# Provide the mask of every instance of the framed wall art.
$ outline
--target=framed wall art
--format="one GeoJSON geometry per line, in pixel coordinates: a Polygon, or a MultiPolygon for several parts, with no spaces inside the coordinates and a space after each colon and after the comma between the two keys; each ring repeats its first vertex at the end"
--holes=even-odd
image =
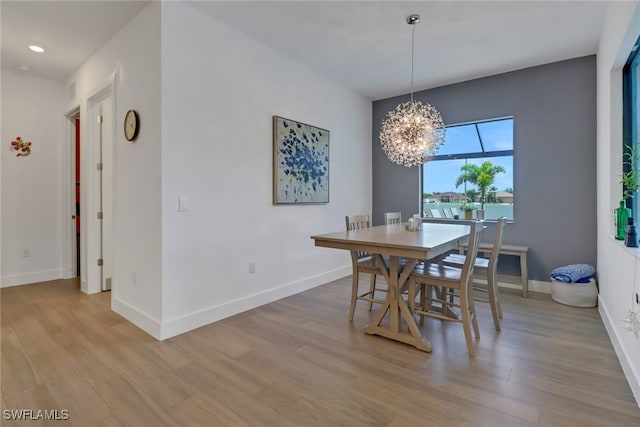
{"type": "Polygon", "coordinates": [[[329,147],[330,131],[278,116],[273,116],[273,201],[274,205],[283,204],[321,204],[329,202],[329,147]]]}

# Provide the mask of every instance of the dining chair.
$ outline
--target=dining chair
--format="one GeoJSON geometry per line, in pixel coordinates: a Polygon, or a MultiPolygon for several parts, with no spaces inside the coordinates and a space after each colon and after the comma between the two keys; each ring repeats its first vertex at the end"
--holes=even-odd
{"type": "MultiPolygon", "coordinates": [[[[380,304],[384,303],[384,299],[376,299],[375,296],[376,291],[383,292],[387,292],[387,288],[382,288],[376,287],[376,277],[380,272],[380,268],[375,258],[370,252],[351,251],[352,267],[352,290],[349,314],[349,322],[353,321],[356,303],[359,299],[369,302],[369,312],[372,308],[374,302],[380,304]],[[361,294],[359,290],[359,279],[361,273],[366,273],[371,276],[369,290],[361,294]]],[[[367,228],[371,227],[370,215],[366,214],[361,215],[354,215],[345,217],[347,231],[367,228]]]]}
{"type": "Polygon", "coordinates": [[[401,212],[388,212],[384,214],[384,222],[386,225],[391,224],[398,224],[402,223],[402,216],[401,212]]]}
{"type": "Polygon", "coordinates": [[[442,320],[462,323],[465,339],[470,357],[474,355],[474,348],[471,333],[471,327],[477,340],[480,336],[473,295],[472,278],[480,240],[484,227],[484,221],[470,222],[470,232],[468,250],[466,258],[462,268],[458,268],[436,263],[426,263],[415,268],[409,277],[409,305],[413,312],[421,316],[420,325],[424,325],[424,317],[430,317],[442,320]],[[458,290],[457,301],[446,298],[446,289],[458,290]],[[418,287],[420,295],[420,304],[416,307],[415,300],[418,287]],[[457,307],[460,311],[459,317],[452,309],[457,307]],[[433,292],[434,288],[439,290],[434,299],[433,292]]]}
{"type": "Polygon", "coordinates": [[[443,208],[441,208],[442,213],[445,218],[449,218],[453,219],[454,218],[453,214],[454,215],[451,209],[452,208],[445,207],[443,208]]]}
{"type": "MultiPolygon", "coordinates": [[[[483,276],[482,279],[486,279],[486,283],[477,282],[478,274],[474,274],[473,284],[475,291],[486,292],[488,295],[488,301],[491,308],[495,329],[501,331],[500,321],[503,317],[499,296],[497,282],[497,264],[502,241],[503,232],[507,221],[507,217],[501,217],[497,220],[496,227],[496,231],[491,251],[489,258],[480,257],[476,257],[475,266],[475,273],[479,273],[483,276]]],[[[467,256],[459,254],[450,254],[442,260],[443,264],[455,267],[459,267],[464,264],[467,256]]]]}

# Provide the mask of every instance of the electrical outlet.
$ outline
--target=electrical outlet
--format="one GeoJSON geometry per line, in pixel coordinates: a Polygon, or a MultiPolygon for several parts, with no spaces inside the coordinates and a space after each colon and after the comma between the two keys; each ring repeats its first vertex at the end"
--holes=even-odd
{"type": "Polygon", "coordinates": [[[31,253],[30,249],[29,248],[25,248],[23,251],[22,257],[30,257],[31,253]]]}
{"type": "Polygon", "coordinates": [[[625,325],[624,328],[625,330],[633,332],[636,337],[640,338],[640,316],[637,312],[629,311],[626,318],[624,320],[625,325]]]}
{"type": "Polygon", "coordinates": [[[254,261],[250,261],[249,264],[249,273],[253,274],[256,273],[256,262],[254,261]]]}

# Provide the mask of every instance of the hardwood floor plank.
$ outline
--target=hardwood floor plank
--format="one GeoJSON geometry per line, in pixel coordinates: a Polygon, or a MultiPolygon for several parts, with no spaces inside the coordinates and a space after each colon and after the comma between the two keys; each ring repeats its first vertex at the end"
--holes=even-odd
{"type": "Polygon", "coordinates": [[[215,401],[206,401],[196,395],[181,402],[173,407],[171,411],[174,418],[184,427],[203,427],[211,425],[213,419],[216,426],[225,427],[248,427],[251,425],[235,414],[229,409],[215,401]]]}
{"type": "Polygon", "coordinates": [[[59,425],[60,421],[45,419],[41,419],[31,420],[32,417],[37,417],[37,410],[57,410],[68,409],[59,407],[44,384],[41,384],[37,386],[5,397],[7,408],[11,410],[31,410],[34,412],[19,420],[13,420],[14,424],[19,426],[24,425],[52,426],[59,425]]]}
{"type": "Polygon", "coordinates": [[[99,394],[109,405],[120,421],[124,422],[128,426],[134,427],[139,426],[178,426],[179,424],[165,411],[142,396],[128,380],[121,376],[118,376],[100,385],[96,389],[99,394]]]}
{"type": "MultiPolygon", "coordinates": [[[[347,321],[351,283],[348,277],[225,319],[160,343],[110,310],[110,294],[83,295],[75,279],[0,289],[1,408],[20,409],[69,409],[72,420],[64,424],[92,427],[221,426],[410,426],[561,426],[572,427],[640,425],[640,409],[631,392],[597,310],[568,307],[551,302],[549,296],[533,293],[524,300],[517,291],[501,291],[504,318],[501,331],[496,333],[488,304],[476,304],[482,336],[476,343],[476,356],[470,359],[460,325],[428,319],[421,331],[433,344],[433,353],[420,352],[411,346],[361,332],[375,317],[377,307],[370,313],[364,304],[358,305],[353,322],[347,321]]],[[[2,420],[3,427],[36,424],[2,420]]]]}
{"type": "Polygon", "coordinates": [[[181,380],[191,388],[193,394],[207,401],[211,400],[223,406],[229,411],[249,425],[268,426],[293,426],[296,425],[278,414],[271,408],[267,406],[252,396],[248,395],[234,385],[217,381],[216,375],[207,369],[194,363],[178,370],[181,380]]]}
{"type": "Polygon", "coordinates": [[[116,415],[112,414],[96,423],[89,426],[90,427],[125,427],[125,424],[118,419],[116,415]]]}
{"type": "Polygon", "coordinates": [[[69,424],[75,426],[81,427],[90,425],[97,422],[111,414],[111,410],[105,402],[97,393],[95,389],[78,374],[74,373],[66,377],[46,381],[46,387],[56,404],[55,408],[74,408],[69,414],[69,424]]]}
{"type": "Polygon", "coordinates": [[[3,394],[5,398],[14,394],[22,392],[28,389],[32,389],[43,383],[40,378],[34,370],[28,358],[16,333],[3,324],[0,334],[1,344],[0,348],[1,352],[2,378],[1,385],[3,394]]]}

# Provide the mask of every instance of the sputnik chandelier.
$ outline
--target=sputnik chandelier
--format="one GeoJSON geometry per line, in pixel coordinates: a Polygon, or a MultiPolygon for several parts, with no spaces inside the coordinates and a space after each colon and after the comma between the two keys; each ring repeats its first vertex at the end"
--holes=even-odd
{"type": "Polygon", "coordinates": [[[406,21],[412,28],[411,98],[409,102],[402,103],[387,114],[387,118],[383,121],[380,132],[380,141],[384,152],[393,163],[409,167],[418,166],[430,160],[435,154],[439,146],[445,142],[445,130],[444,123],[440,114],[433,106],[427,103],[423,104],[413,99],[415,26],[420,20],[420,15],[414,14],[407,17],[406,21]]]}

